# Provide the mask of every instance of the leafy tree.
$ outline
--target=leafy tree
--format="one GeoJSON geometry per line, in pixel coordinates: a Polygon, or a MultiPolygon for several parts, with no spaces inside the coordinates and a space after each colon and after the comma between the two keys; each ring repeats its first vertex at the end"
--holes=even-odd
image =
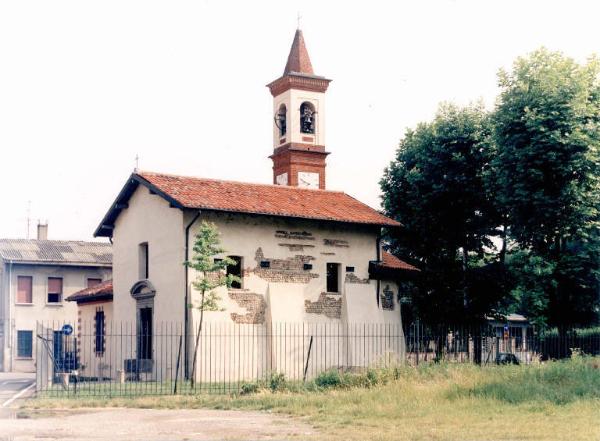
{"type": "Polygon", "coordinates": [[[386,214],[402,223],[404,227],[389,240],[394,253],[419,263],[423,270],[419,295],[413,301],[420,317],[433,323],[442,323],[449,320],[468,322],[482,318],[496,298],[481,301],[489,291],[480,292],[477,299],[469,295],[470,286],[479,285],[484,271],[478,270],[477,275],[471,272],[473,256],[483,257],[486,248],[494,248],[490,237],[499,234],[497,227],[502,221],[491,194],[487,190],[485,176],[494,151],[491,145],[491,129],[490,118],[481,104],[460,108],[451,104],[443,104],[432,122],[419,124],[416,129],[407,131],[398,148],[395,159],[385,171],[380,184],[383,194],[383,206],[386,214]]]}
{"type": "Polygon", "coordinates": [[[598,299],[598,230],[600,223],[600,64],[595,58],[582,65],[559,53],[541,49],[526,57],[517,59],[511,72],[501,71],[499,77],[501,92],[494,116],[495,136],[497,155],[492,163],[494,185],[498,192],[498,200],[508,216],[510,236],[520,245],[511,265],[520,281],[514,295],[521,308],[541,322],[562,326],[589,321],[598,299]]]}
{"type": "Polygon", "coordinates": [[[192,284],[194,288],[200,295],[200,299],[194,304],[187,305],[200,310],[200,317],[196,336],[191,377],[192,388],[194,386],[198,347],[202,328],[205,311],[218,311],[222,310],[219,304],[221,299],[214,289],[223,286],[230,287],[233,282],[241,280],[232,274],[226,275],[227,266],[235,264],[233,260],[227,257],[221,257],[226,251],[221,247],[218,229],[214,223],[203,221],[195,238],[193,249],[193,256],[191,260],[184,263],[187,267],[196,270],[197,276],[192,284]]]}

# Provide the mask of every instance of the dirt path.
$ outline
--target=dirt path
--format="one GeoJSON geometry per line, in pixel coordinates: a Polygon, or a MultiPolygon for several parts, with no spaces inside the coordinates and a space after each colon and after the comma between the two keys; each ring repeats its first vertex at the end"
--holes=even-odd
{"type": "Polygon", "coordinates": [[[127,441],[168,441],[257,440],[310,440],[316,433],[311,427],[295,419],[258,412],[203,410],[162,410],[140,409],[112,409],[92,409],[72,411],[20,411],[15,419],[0,419],[0,441],[88,440],[127,441]]]}

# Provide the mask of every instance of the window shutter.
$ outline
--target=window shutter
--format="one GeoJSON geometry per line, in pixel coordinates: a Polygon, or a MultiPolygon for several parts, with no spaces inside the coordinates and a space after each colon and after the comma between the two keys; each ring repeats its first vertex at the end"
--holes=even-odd
{"type": "Polygon", "coordinates": [[[62,293],[62,288],[63,282],[62,278],[49,278],[48,281],[48,292],[51,293],[62,293]]]}
{"type": "Polygon", "coordinates": [[[17,280],[17,300],[16,298],[17,303],[32,303],[32,277],[28,276],[19,276],[17,280]]]}

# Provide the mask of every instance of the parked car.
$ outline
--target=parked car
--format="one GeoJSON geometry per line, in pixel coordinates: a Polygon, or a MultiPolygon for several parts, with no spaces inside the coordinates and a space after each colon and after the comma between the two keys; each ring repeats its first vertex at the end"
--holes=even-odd
{"type": "Polygon", "coordinates": [[[520,364],[520,362],[516,355],[512,353],[499,352],[496,357],[496,364],[501,365],[511,364],[518,365],[520,364]]]}

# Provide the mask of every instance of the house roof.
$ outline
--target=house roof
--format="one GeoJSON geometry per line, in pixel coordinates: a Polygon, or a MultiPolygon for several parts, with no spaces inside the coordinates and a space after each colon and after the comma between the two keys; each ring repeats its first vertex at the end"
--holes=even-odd
{"type": "Polygon", "coordinates": [[[393,269],[396,269],[412,271],[419,271],[419,269],[403,261],[397,257],[386,251],[382,251],[382,259],[381,266],[393,269]]]}
{"type": "Polygon", "coordinates": [[[68,265],[89,266],[99,266],[110,267],[112,264],[112,248],[109,243],[76,241],[43,240],[29,239],[0,239],[0,258],[14,262],[38,264],[68,265]]]}
{"type": "Polygon", "coordinates": [[[86,288],[75,293],[74,293],[66,298],[67,301],[75,301],[79,303],[83,303],[92,301],[107,300],[113,300],[113,285],[112,280],[108,280],[89,288],[86,288]]]}
{"type": "Polygon", "coordinates": [[[409,280],[417,277],[420,270],[412,265],[405,262],[388,252],[384,251],[382,254],[380,261],[371,261],[369,264],[369,273],[371,278],[382,280],[409,280]]]}
{"type": "Polygon", "coordinates": [[[284,71],[284,75],[295,73],[314,75],[313,69],[307,49],[304,40],[302,31],[297,28],[284,71]]]}
{"type": "Polygon", "coordinates": [[[95,232],[95,236],[110,236],[116,219],[122,209],[126,208],[130,197],[139,185],[145,186],[152,192],[161,196],[175,208],[201,209],[215,211],[264,215],[370,225],[389,227],[399,227],[399,223],[381,214],[374,209],[342,192],[300,188],[288,186],[258,184],[179,176],[149,172],[137,172],[131,176],[114,203],[95,232]]]}
{"type": "Polygon", "coordinates": [[[528,318],[520,314],[512,313],[511,314],[507,314],[500,317],[486,316],[487,321],[495,321],[502,322],[500,321],[513,322],[528,322],[528,318]]]}

